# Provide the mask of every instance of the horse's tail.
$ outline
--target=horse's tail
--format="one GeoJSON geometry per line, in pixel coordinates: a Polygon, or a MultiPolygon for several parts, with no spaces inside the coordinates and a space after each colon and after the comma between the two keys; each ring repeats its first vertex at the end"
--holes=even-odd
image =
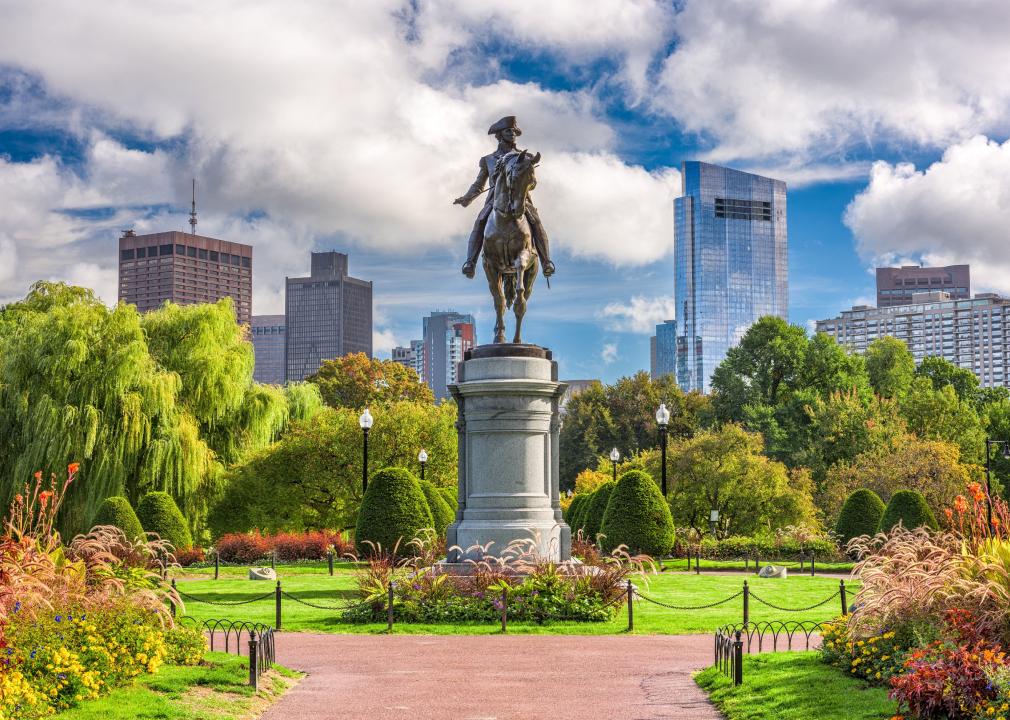
{"type": "Polygon", "coordinates": [[[504,275],[504,292],[507,308],[511,308],[516,297],[517,293],[517,275],[514,273],[504,275]]]}

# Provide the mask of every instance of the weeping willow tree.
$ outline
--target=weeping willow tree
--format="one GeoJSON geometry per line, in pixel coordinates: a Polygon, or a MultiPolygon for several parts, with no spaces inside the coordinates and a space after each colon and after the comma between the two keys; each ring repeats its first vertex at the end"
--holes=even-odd
{"type": "Polygon", "coordinates": [[[143,317],[131,306],[106,307],[87,289],[40,281],[23,300],[0,310],[0,490],[9,499],[36,470],[61,473],[71,461],[81,462],[80,481],[71,488],[60,522],[65,533],[85,529],[102,501],[112,495],[126,495],[134,505],[149,490],[165,490],[175,498],[200,538],[210,502],[219,494],[225,466],[274,440],[290,421],[289,401],[299,416],[310,415],[321,402],[302,390],[291,389],[292,402],[282,389],[253,383],[253,351],[234,315],[229,299],[215,304],[182,307],[169,304],[143,317]]]}

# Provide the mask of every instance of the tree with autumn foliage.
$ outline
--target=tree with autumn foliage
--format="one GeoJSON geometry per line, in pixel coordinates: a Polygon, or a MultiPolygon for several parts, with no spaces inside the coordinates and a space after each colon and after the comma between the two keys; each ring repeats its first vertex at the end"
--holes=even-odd
{"type": "Polygon", "coordinates": [[[370,358],[364,353],[353,353],[340,357],[324,361],[317,372],[307,379],[318,386],[324,402],[333,408],[349,408],[360,411],[367,407],[373,407],[401,401],[433,403],[434,398],[430,388],[419,380],[415,371],[393,361],[370,358]]]}

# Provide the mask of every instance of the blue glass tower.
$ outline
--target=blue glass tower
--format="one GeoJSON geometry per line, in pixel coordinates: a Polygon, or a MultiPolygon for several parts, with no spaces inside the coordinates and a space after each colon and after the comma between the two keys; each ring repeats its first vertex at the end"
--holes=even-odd
{"type": "Polygon", "coordinates": [[[692,160],[682,164],[683,196],[675,199],[675,289],[677,316],[676,375],[681,389],[709,392],[712,372],[753,323],[765,314],[788,318],[786,187],[785,182],[692,160]]]}
{"type": "Polygon", "coordinates": [[[662,323],[656,325],[656,357],[654,377],[658,378],[668,374],[675,374],[676,368],[676,334],[677,324],[675,320],[666,320],[662,323]]]}

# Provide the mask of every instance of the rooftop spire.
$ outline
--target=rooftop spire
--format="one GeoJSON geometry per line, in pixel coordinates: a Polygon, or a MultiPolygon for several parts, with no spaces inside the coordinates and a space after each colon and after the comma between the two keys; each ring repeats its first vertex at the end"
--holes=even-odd
{"type": "Polygon", "coordinates": [[[196,202],[195,195],[195,178],[192,179],[192,203],[189,223],[191,226],[191,233],[195,235],[197,222],[196,202]]]}

